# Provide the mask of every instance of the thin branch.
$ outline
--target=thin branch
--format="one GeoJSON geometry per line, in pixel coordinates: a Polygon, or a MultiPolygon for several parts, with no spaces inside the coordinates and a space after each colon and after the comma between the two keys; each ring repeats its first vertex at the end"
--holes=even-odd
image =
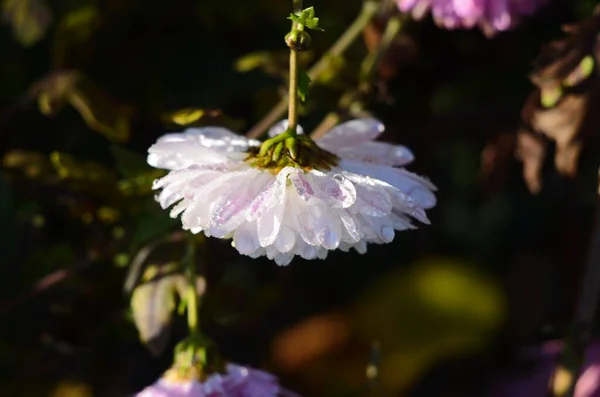
{"type": "MultiPolygon", "coordinates": [[[[403,19],[399,16],[395,16],[389,20],[377,50],[367,55],[364,60],[361,66],[361,71],[360,80],[358,87],[350,89],[343,94],[338,103],[338,108],[341,109],[357,108],[361,110],[363,106],[360,102],[360,98],[363,93],[367,92],[373,82],[374,76],[378,68],[392,44],[394,40],[402,28],[403,24],[403,19]]],[[[323,136],[340,121],[339,112],[333,112],[328,114],[325,118],[315,129],[311,134],[311,138],[316,139],[323,136]]]]}

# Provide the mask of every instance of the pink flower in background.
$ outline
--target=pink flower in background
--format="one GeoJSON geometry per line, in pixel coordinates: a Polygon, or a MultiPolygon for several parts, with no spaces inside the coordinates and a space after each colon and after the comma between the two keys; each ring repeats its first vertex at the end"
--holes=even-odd
{"type": "Polygon", "coordinates": [[[147,387],[134,397],[299,397],[298,395],[280,387],[276,377],[266,372],[236,365],[228,364],[225,374],[212,374],[205,382],[199,382],[195,380],[181,382],[161,378],[155,383],[147,387]]]}
{"type": "Polygon", "coordinates": [[[449,29],[467,29],[479,26],[489,37],[499,31],[506,31],[514,26],[521,16],[530,16],[539,8],[545,4],[548,0],[397,0],[400,10],[404,12],[410,12],[415,19],[421,19],[430,11],[437,25],[449,29]]]}
{"type": "MultiPolygon", "coordinates": [[[[516,374],[502,374],[493,383],[491,397],[547,397],[547,392],[551,376],[558,362],[563,346],[562,341],[552,341],[540,346],[531,347],[523,350],[523,358],[532,361],[531,367],[516,374]]],[[[589,346],[586,352],[585,363],[575,389],[575,397],[600,397],[600,342],[595,342],[589,346]]]]}

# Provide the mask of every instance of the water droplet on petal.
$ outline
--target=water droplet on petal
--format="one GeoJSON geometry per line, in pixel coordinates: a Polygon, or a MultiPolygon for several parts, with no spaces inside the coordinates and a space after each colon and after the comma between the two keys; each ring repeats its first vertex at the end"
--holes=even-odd
{"type": "Polygon", "coordinates": [[[302,248],[299,254],[303,258],[309,260],[313,259],[317,257],[317,252],[315,247],[311,245],[309,245],[305,243],[302,248]]]}
{"type": "Polygon", "coordinates": [[[387,243],[391,242],[394,239],[395,233],[394,229],[390,226],[383,226],[381,229],[380,237],[387,243]]]}
{"type": "Polygon", "coordinates": [[[341,174],[335,174],[333,177],[335,180],[341,183],[343,183],[345,179],[341,174]]]}
{"type": "Polygon", "coordinates": [[[339,235],[329,228],[325,228],[325,229],[319,232],[318,235],[319,240],[325,248],[331,250],[335,250],[339,246],[340,242],[340,235],[339,235]]]}
{"type": "Polygon", "coordinates": [[[245,254],[249,254],[255,251],[260,247],[256,238],[253,234],[253,230],[249,228],[238,228],[234,234],[235,247],[240,253],[245,254]]]}
{"type": "Polygon", "coordinates": [[[429,190],[421,186],[414,186],[408,194],[422,207],[427,209],[433,207],[436,203],[436,199],[433,193],[429,190]]]}
{"type": "Polygon", "coordinates": [[[274,244],[276,249],[281,253],[287,253],[293,249],[296,242],[296,236],[294,231],[290,228],[286,226],[283,226],[279,233],[279,234],[274,244]]]}

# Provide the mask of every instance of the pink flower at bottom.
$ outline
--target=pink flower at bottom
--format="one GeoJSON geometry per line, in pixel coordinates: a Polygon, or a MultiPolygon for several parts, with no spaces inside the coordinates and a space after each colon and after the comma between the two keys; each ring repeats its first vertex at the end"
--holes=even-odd
{"type": "Polygon", "coordinates": [[[200,382],[193,380],[185,382],[178,382],[162,378],[135,395],[135,397],[299,397],[298,395],[280,387],[276,377],[266,372],[229,363],[226,368],[226,374],[216,373],[208,377],[206,381],[200,382]]]}
{"type": "MultiPolygon", "coordinates": [[[[533,361],[531,368],[518,374],[504,374],[498,377],[493,383],[491,397],[546,397],[550,379],[558,361],[564,345],[561,341],[550,341],[541,346],[530,347],[523,351],[523,358],[533,361]]],[[[596,341],[589,346],[586,351],[585,362],[575,388],[575,397],[600,397],[600,342],[596,341]]]]}

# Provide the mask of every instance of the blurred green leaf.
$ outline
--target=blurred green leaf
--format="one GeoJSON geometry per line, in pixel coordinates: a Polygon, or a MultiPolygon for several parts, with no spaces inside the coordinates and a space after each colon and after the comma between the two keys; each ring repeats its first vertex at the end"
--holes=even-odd
{"type": "Polygon", "coordinates": [[[130,243],[134,246],[139,246],[157,237],[165,234],[172,230],[179,221],[175,219],[170,218],[168,212],[160,210],[158,204],[155,212],[146,212],[141,215],[136,226],[130,243]]]}
{"type": "Polygon", "coordinates": [[[137,286],[134,290],[131,299],[131,307],[134,321],[139,333],[140,340],[145,343],[153,354],[158,355],[162,353],[166,344],[175,307],[175,293],[177,276],[166,276],[137,286]]]}
{"type": "Polygon", "coordinates": [[[305,102],[309,92],[311,80],[307,73],[303,70],[301,68],[298,72],[298,95],[302,102],[305,102]]]}
{"type": "Polygon", "coordinates": [[[75,45],[87,41],[94,31],[101,25],[102,21],[98,8],[94,5],[86,5],[66,14],[58,23],[55,34],[54,41],[55,48],[54,53],[54,66],[59,68],[64,66],[75,45]]]}
{"type": "Polygon", "coordinates": [[[145,158],[138,153],[127,149],[119,145],[114,144],[110,146],[110,150],[114,157],[116,162],[116,166],[121,176],[128,178],[134,177],[152,170],[152,168],[147,163],[145,158]]]}
{"type": "Polygon", "coordinates": [[[46,116],[53,116],[67,104],[73,106],[81,115],[90,128],[100,133],[110,139],[117,142],[126,142],[130,136],[130,123],[133,112],[130,107],[119,103],[108,96],[103,90],[99,88],[84,75],[78,71],[66,70],[51,74],[34,85],[31,91],[37,98],[40,111],[46,116]]]}
{"type": "MultiPolygon", "coordinates": [[[[246,54],[235,61],[234,67],[237,72],[244,73],[257,69],[261,69],[265,73],[272,76],[282,78],[288,76],[289,62],[289,51],[285,50],[279,51],[265,51],[253,52],[246,54]]],[[[299,53],[299,63],[302,65],[306,65],[313,59],[314,54],[309,51],[304,51],[299,53]]]]}
{"type": "Polygon", "coordinates": [[[23,46],[27,47],[31,46],[44,38],[49,27],[52,21],[52,13],[50,9],[43,0],[3,0],[2,5],[3,22],[11,26],[13,35],[23,46]]]}
{"type": "Polygon", "coordinates": [[[112,185],[116,183],[116,179],[110,170],[109,170],[99,163],[87,161],[88,162],[83,162],[68,154],[54,151],[50,155],[50,160],[61,179],[66,179],[84,181],[98,183],[104,183],[112,185]]]}
{"type": "Polygon", "coordinates": [[[168,125],[174,124],[173,125],[189,127],[211,125],[220,125],[235,131],[241,130],[244,124],[243,121],[233,119],[223,114],[220,110],[189,107],[172,112],[165,113],[161,118],[164,123],[168,125]]]}

